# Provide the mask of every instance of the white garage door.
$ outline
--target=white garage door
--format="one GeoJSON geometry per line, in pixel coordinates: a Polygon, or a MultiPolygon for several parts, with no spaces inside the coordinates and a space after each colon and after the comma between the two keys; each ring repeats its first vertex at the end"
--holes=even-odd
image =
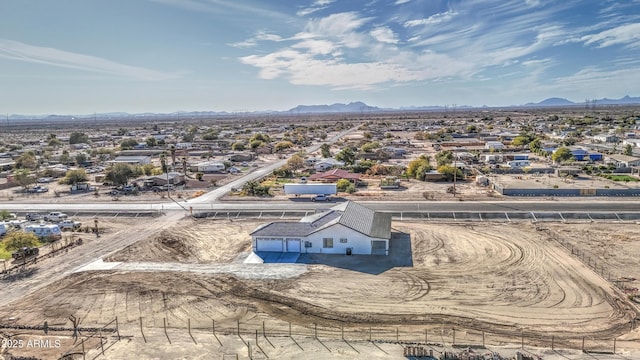
{"type": "Polygon", "coordinates": [[[256,249],[257,251],[274,252],[283,252],[283,240],[281,239],[276,239],[270,238],[272,239],[257,239],[256,249]]]}
{"type": "Polygon", "coordinates": [[[286,239],[286,245],[287,243],[286,250],[288,252],[297,252],[297,253],[301,252],[301,240],[299,239],[286,239]]]}

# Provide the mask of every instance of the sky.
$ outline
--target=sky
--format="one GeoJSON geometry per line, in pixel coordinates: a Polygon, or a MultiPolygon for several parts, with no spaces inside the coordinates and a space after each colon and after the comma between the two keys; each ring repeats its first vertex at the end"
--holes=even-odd
{"type": "Polygon", "coordinates": [[[640,96],[640,0],[446,0],[230,0],[1,0],[0,5],[0,114],[87,114],[111,112],[151,112],[287,110],[296,106],[363,101],[369,105],[387,108],[434,105],[445,106],[506,106],[537,102],[550,97],[562,97],[576,102],[607,97],[640,96]]]}

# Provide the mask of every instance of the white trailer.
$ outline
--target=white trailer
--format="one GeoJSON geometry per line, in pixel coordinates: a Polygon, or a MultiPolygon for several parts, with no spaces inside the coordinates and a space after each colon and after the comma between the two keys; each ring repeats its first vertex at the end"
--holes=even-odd
{"type": "Polygon", "coordinates": [[[335,183],[328,184],[316,183],[293,183],[289,184],[284,184],[284,193],[288,195],[333,195],[337,194],[337,187],[335,183]]]}
{"type": "Polygon", "coordinates": [[[61,231],[58,225],[52,224],[36,224],[30,225],[25,226],[24,231],[26,232],[30,232],[36,235],[39,239],[43,240],[47,240],[51,241],[61,239],[62,235],[61,231]]]}

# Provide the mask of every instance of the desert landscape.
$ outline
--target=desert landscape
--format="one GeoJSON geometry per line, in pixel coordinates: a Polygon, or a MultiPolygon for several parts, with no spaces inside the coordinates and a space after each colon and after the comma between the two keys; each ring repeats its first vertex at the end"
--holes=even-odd
{"type": "MultiPolygon", "coordinates": [[[[69,326],[69,316],[79,319],[79,327],[95,330],[105,326],[103,334],[92,336],[91,354],[98,356],[106,345],[106,358],[122,358],[144,346],[144,358],[157,358],[157,353],[174,354],[181,358],[206,358],[206,354],[250,356],[254,358],[403,358],[403,349],[414,343],[436,352],[457,351],[472,344],[479,354],[492,349],[507,355],[520,348],[502,348],[508,344],[521,343],[531,355],[564,358],[572,353],[548,352],[550,348],[599,351],[610,351],[616,338],[619,354],[637,354],[638,333],[633,326],[638,315],[629,298],[640,269],[631,259],[637,245],[629,241],[640,233],[640,227],[633,223],[586,223],[562,224],[443,222],[394,222],[390,256],[337,256],[301,254],[296,263],[245,263],[251,249],[249,233],[261,222],[254,220],[230,220],[184,219],[171,228],[156,232],[104,258],[104,262],[75,270],[62,279],[0,309],[2,323],[69,326]],[[602,267],[583,262],[577,250],[592,253],[602,267]],[[108,331],[117,317],[120,342],[108,331]],[[588,245],[580,239],[588,234],[588,245]]],[[[114,223],[101,242],[124,234],[118,230],[130,226],[131,222],[114,223]]],[[[66,348],[55,349],[57,358],[80,344],[71,344],[63,330],[66,348]]]]}

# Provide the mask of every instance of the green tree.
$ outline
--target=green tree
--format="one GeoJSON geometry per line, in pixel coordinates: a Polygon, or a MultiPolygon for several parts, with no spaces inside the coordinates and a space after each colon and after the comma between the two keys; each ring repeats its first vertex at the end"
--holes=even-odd
{"type": "Polygon", "coordinates": [[[274,148],[276,152],[279,152],[286,149],[292,148],[295,145],[290,141],[281,141],[277,143],[276,142],[275,148],[274,148]]]}
{"type": "Polygon", "coordinates": [[[260,141],[264,143],[268,143],[271,142],[271,139],[267,134],[257,133],[250,138],[249,142],[255,141],[256,140],[260,141]]]}
{"type": "Polygon", "coordinates": [[[139,142],[137,139],[129,138],[130,139],[125,139],[120,142],[120,149],[123,150],[129,150],[134,148],[139,142]]]}
{"type": "Polygon", "coordinates": [[[0,221],[2,221],[13,218],[14,216],[7,210],[0,210],[0,221]]]}
{"type": "Polygon", "coordinates": [[[421,180],[423,180],[425,175],[424,175],[427,171],[431,170],[431,167],[429,159],[426,155],[422,155],[418,158],[413,160],[408,164],[406,172],[407,176],[421,180]]]}
{"type": "Polygon", "coordinates": [[[440,167],[440,166],[449,164],[453,162],[454,158],[453,152],[449,150],[445,150],[438,152],[435,156],[437,165],[440,167]]]}
{"type": "Polygon", "coordinates": [[[160,160],[162,173],[166,173],[168,172],[168,168],[166,160],[166,156],[165,154],[161,154],[160,156],[160,160]]]}
{"type": "Polygon", "coordinates": [[[263,141],[259,140],[255,139],[257,140],[251,140],[249,144],[250,148],[255,150],[256,149],[264,145],[265,144],[263,141]]]}
{"type": "Polygon", "coordinates": [[[24,247],[36,247],[40,245],[40,243],[37,236],[30,232],[18,231],[7,234],[4,240],[5,249],[9,251],[15,251],[24,247]]]}
{"type": "Polygon", "coordinates": [[[529,143],[529,148],[531,152],[538,153],[542,150],[542,140],[541,142],[540,138],[535,138],[534,140],[529,143]]]}
{"type": "Polygon", "coordinates": [[[85,170],[83,169],[78,169],[76,170],[70,170],[66,172],[65,176],[61,181],[61,183],[71,185],[88,181],[88,177],[85,170]]]}
{"type": "Polygon", "coordinates": [[[449,165],[443,165],[438,167],[437,171],[445,176],[446,181],[453,181],[454,177],[455,173],[455,177],[459,180],[463,178],[463,174],[461,170],[459,168],[449,165]]]}
{"type": "Polygon", "coordinates": [[[287,161],[287,167],[294,172],[295,172],[300,169],[304,168],[304,160],[300,155],[296,154],[292,155],[287,161]]]}
{"type": "Polygon", "coordinates": [[[62,142],[58,139],[54,137],[48,140],[47,145],[53,147],[58,147],[62,145],[62,142]]]}
{"type": "Polygon", "coordinates": [[[146,143],[148,147],[153,147],[157,146],[158,142],[156,138],[154,137],[149,137],[146,139],[146,143]]]}
{"type": "Polygon", "coordinates": [[[623,154],[629,156],[633,156],[633,146],[631,144],[627,144],[624,149],[623,154]]]}
{"type": "Polygon", "coordinates": [[[573,156],[570,149],[567,147],[560,147],[562,148],[558,148],[552,155],[551,158],[554,162],[559,163],[567,161],[573,159],[573,156]]]}
{"type": "Polygon", "coordinates": [[[330,149],[330,144],[326,143],[324,143],[320,146],[321,156],[324,158],[330,158],[332,155],[330,149]]]}
{"type": "Polygon", "coordinates": [[[82,132],[72,132],[69,138],[69,144],[88,143],[89,139],[88,135],[82,132]]]}
{"type": "Polygon", "coordinates": [[[529,137],[520,135],[514,138],[511,144],[518,147],[524,148],[530,141],[529,137]]]}
{"type": "Polygon", "coordinates": [[[368,142],[361,146],[361,151],[365,152],[366,153],[370,153],[379,148],[380,146],[381,145],[377,142],[368,142]]]}
{"type": "Polygon", "coordinates": [[[83,152],[80,152],[76,154],[75,159],[76,164],[79,166],[85,163],[88,159],[88,158],[87,154],[83,152]]]}
{"type": "Polygon", "coordinates": [[[36,169],[38,165],[38,161],[34,152],[32,151],[27,151],[15,160],[15,164],[16,168],[23,168],[32,170],[36,169]]]}
{"type": "Polygon", "coordinates": [[[336,186],[338,191],[341,192],[345,192],[350,194],[355,192],[355,186],[353,183],[346,179],[341,179],[337,181],[336,186]]]}
{"type": "Polygon", "coordinates": [[[235,142],[237,143],[233,143],[231,148],[232,148],[233,151],[243,151],[245,150],[245,146],[244,143],[240,142],[235,142]]]}
{"type": "Polygon", "coordinates": [[[352,165],[355,163],[356,159],[356,155],[355,151],[351,148],[350,147],[346,147],[343,149],[338,153],[335,155],[336,160],[344,162],[347,165],[352,165]]]}
{"type": "Polygon", "coordinates": [[[24,168],[22,169],[18,169],[14,171],[14,180],[19,184],[25,189],[31,184],[35,183],[35,178],[31,175],[29,170],[24,168]]]}
{"type": "Polygon", "coordinates": [[[134,168],[130,165],[125,163],[117,163],[111,167],[107,170],[105,174],[105,178],[112,183],[116,185],[123,185],[127,184],[130,179],[136,176],[136,172],[134,168]]]}

